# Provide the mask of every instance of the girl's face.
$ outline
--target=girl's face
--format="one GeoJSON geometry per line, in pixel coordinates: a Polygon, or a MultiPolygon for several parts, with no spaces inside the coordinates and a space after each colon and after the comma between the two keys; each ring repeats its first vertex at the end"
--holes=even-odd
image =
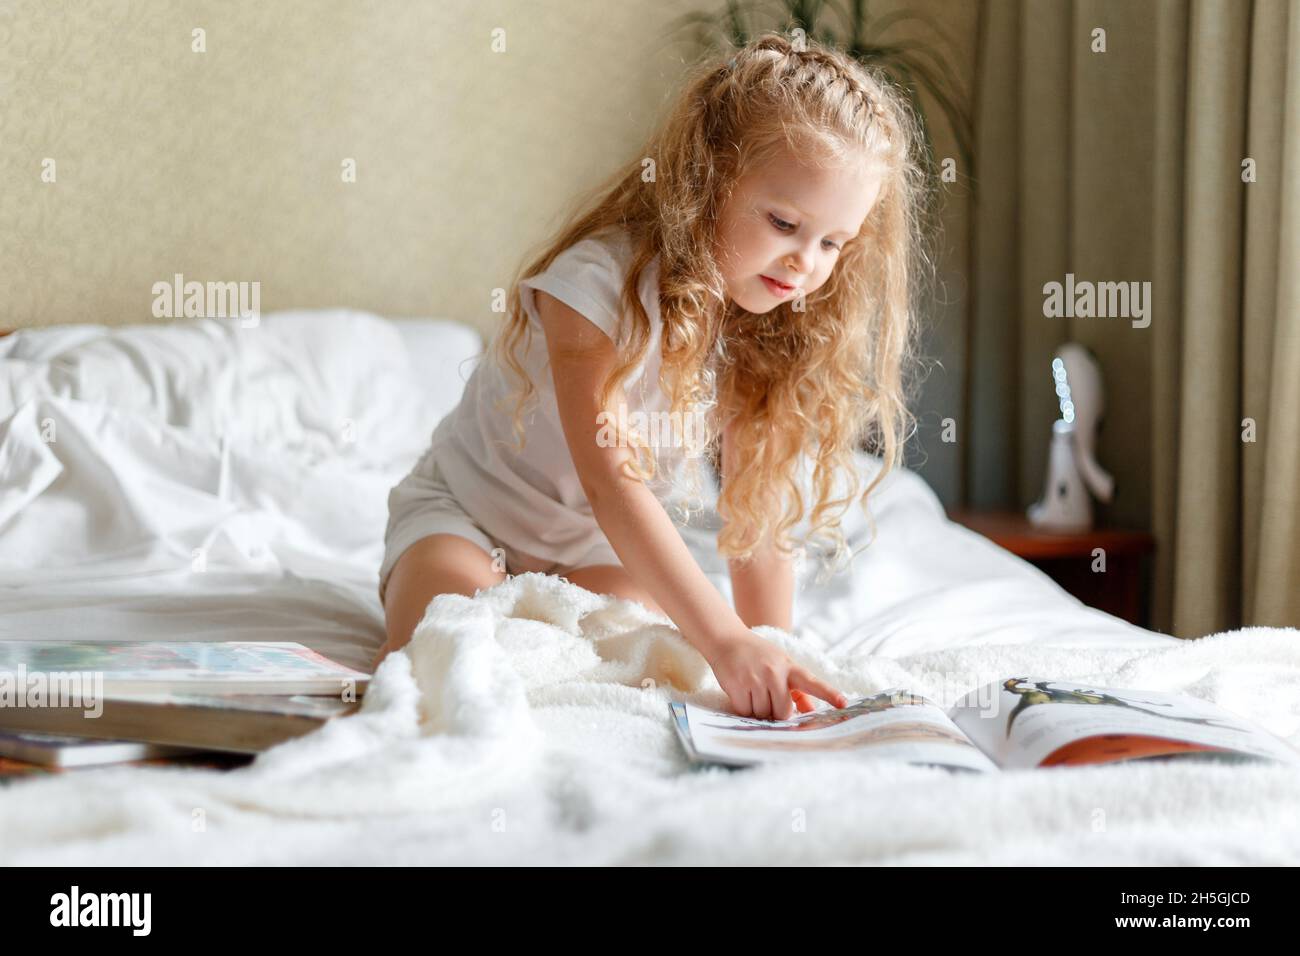
{"type": "Polygon", "coordinates": [[[858,234],[876,202],[881,188],[880,167],[862,164],[839,168],[824,168],[802,164],[788,153],[741,178],[721,210],[717,235],[717,257],[730,299],[750,313],[763,314],[801,293],[808,296],[827,282],[844,244],[858,234]]]}

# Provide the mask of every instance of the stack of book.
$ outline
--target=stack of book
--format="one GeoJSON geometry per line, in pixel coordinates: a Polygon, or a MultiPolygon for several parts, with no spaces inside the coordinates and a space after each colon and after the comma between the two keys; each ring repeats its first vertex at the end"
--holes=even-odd
{"type": "Polygon", "coordinates": [[[211,755],[208,765],[222,765],[224,755],[252,755],[357,710],[370,676],[331,661],[301,644],[260,642],[0,641],[0,759],[59,769],[100,764],[168,759],[197,754],[211,755]]]}

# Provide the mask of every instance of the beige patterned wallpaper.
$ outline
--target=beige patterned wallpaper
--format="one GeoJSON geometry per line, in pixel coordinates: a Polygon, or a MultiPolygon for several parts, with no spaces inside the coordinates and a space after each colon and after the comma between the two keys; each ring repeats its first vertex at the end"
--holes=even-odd
{"type": "Polygon", "coordinates": [[[605,175],[649,128],[692,45],[668,37],[669,20],[698,5],[685,0],[658,2],[331,0],[231,0],[219,3],[0,0],[0,328],[71,322],[119,323],[150,320],[157,281],[260,282],[260,309],[345,305],[392,315],[446,315],[491,328],[490,290],[505,283],[529,245],[542,238],[571,196],[605,175]]]}

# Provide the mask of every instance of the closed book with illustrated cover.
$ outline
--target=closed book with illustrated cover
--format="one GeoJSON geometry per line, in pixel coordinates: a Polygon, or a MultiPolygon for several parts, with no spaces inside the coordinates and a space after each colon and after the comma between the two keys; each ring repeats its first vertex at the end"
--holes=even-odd
{"type": "Polygon", "coordinates": [[[65,768],[79,767],[171,757],[199,752],[194,748],[172,746],[121,740],[102,740],[60,735],[20,732],[16,733],[0,733],[0,756],[46,767],[65,768]]]}
{"type": "Polygon", "coordinates": [[[172,692],[189,694],[234,693],[338,696],[346,691],[360,697],[371,676],[337,663],[296,642],[166,642],[116,641],[0,641],[0,713],[7,709],[43,705],[43,700],[32,703],[33,698],[52,696],[78,687],[83,696],[89,689],[99,689],[104,696],[147,695],[172,692]]]}

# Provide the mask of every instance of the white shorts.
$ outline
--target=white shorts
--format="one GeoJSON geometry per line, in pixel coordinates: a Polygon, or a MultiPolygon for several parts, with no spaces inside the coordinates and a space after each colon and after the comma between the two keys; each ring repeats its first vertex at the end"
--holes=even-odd
{"type": "Polygon", "coordinates": [[[388,502],[389,515],[385,535],[385,551],[379,574],[379,598],[382,607],[389,576],[402,554],[421,539],[434,534],[445,533],[455,534],[474,542],[490,555],[503,557],[508,575],[533,571],[563,575],[579,568],[595,565],[622,565],[618,555],[606,540],[596,544],[575,565],[562,567],[547,557],[528,554],[490,535],[472,520],[455,498],[434,462],[422,458],[409,474],[390,491],[388,502]]]}

